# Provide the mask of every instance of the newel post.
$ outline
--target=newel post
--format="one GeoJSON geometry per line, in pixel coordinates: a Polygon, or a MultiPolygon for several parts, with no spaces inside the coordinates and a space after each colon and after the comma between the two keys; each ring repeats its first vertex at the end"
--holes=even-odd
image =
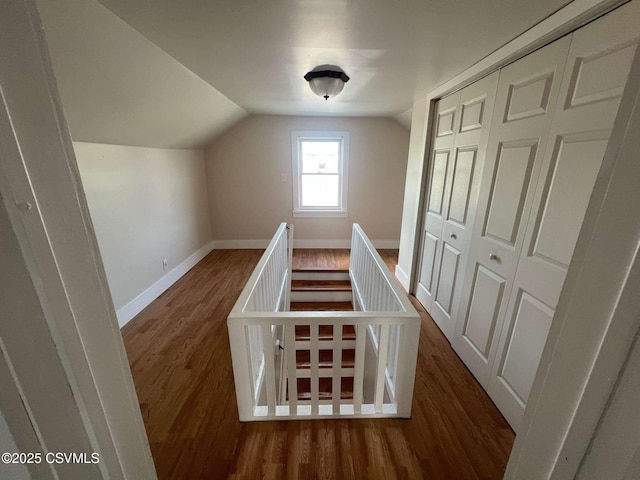
{"type": "Polygon", "coordinates": [[[253,420],[254,410],[254,399],[251,385],[252,377],[249,362],[249,353],[247,341],[245,333],[245,326],[240,319],[229,317],[227,321],[232,359],[236,395],[238,408],[239,418],[241,422],[253,420]]]}

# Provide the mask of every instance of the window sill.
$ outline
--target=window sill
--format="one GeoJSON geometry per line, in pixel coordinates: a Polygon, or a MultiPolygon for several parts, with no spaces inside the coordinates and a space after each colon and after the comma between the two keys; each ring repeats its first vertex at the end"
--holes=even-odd
{"type": "Polygon", "coordinates": [[[293,210],[293,217],[304,217],[327,218],[345,218],[349,215],[347,211],[329,210],[293,210]]]}

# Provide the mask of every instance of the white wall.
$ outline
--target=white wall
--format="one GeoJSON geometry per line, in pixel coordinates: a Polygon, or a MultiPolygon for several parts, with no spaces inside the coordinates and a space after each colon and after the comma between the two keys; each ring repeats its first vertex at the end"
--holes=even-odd
{"type": "Polygon", "coordinates": [[[260,242],[232,242],[239,240],[269,240],[280,222],[292,222],[295,226],[295,238],[304,242],[300,246],[320,245],[330,247],[347,245],[351,235],[351,223],[360,223],[369,237],[381,246],[397,247],[399,240],[409,135],[408,131],[393,118],[339,118],[254,115],[246,118],[216,139],[206,150],[207,175],[213,236],[217,246],[260,246],[260,242]],[[350,146],[348,180],[348,218],[311,218],[293,217],[292,162],[291,131],[342,130],[350,132],[350,146]]]}
{"type": "Polygon", "coordinates": [[[211,236],[205,175],[204,153],[200,150],[172,150],[74,142],[74,147],[88,204],[116,310],[120,310],[178,266],[211,242],[211,236]],[[168,269],[163,271],[162,261],[168,259],[168,269]]]}

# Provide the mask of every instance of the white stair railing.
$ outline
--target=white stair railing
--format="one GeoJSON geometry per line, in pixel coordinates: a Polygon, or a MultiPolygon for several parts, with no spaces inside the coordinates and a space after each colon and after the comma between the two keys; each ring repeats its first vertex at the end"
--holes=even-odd
{"type": "Polygon", "coordinates": [[[289,312],[285,293],[291,278],[291,264],[287,249],[286,224],[282,224],[242,292],[228,319],[228,325],[240,421],[297,418],[394,417],[410,417],[421,319],[360,227],[355,223],[353,229],[350,274],[353,290],[354,312],[289,312]],[[310,368],[302,370],[297,367],[296,350],[308,350],[310,354],[310,368]],[[310,380],[310,399],[299,399],[297,387],[299,379],[310,380]],[[319,350],[332,350],[332,368],[319,368],[319,350]],[[331,399],[320,398],[319,380],[328,377],[331,383],[331,399]],[[344,349],[355,349],[354,368],[345,368],[341,362],[344,349]],[[342,396],[342,378],[353,378],[352,394],[342,396]],[[320,339],[320,325],[332,327],[332,340],[320,339]],[[296,327],[309,327],[309,339],[296,339],[296,327]],[[354,327],[355,339],[342,336],[345,326],[354,327]],[[279,389],[289,395],[277,395],[279,389]],[[284,343],[284,355],[279,347],[284,343]]]}

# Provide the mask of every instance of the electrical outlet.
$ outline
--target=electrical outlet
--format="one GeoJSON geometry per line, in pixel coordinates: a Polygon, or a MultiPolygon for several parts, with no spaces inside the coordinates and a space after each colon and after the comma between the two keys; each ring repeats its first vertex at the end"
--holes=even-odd
{"type": "Polygon", "coordinates": [[[168,261],[166,258],[162,260],[162,265],[163,271],[167,271],[166,270],[168,267],[168,261]]]}

